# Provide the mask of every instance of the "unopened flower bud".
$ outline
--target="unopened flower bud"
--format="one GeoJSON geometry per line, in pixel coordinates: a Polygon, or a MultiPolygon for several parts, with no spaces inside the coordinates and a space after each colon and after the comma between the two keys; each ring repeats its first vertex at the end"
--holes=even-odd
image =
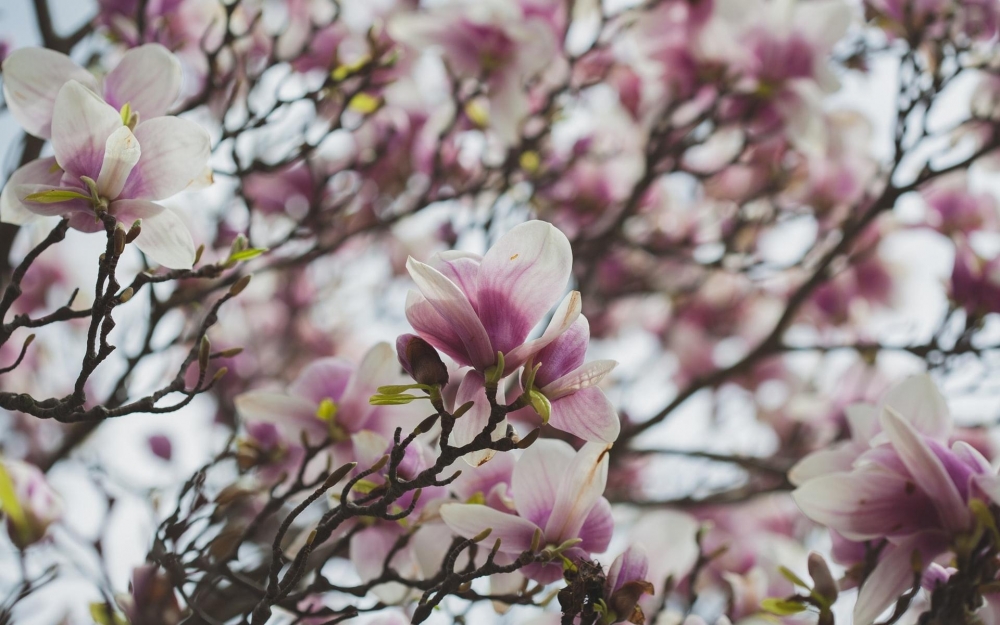
{"type": "Polygon", "coordinates": [[[442,386],[448,383],[449,376],[447,368],[434,348],[425,340],[412,334],[403,334],[397,338],[396,346],[398,360],[406,372],[418,383],[433,386],[442,386]]]}
{"type": "Polygon", "coordinates": [[[127,235],[121,223],[118,223],[114,232],[114,243],[116,255],[121,255],[124,251],[125,248],[127,235]]]}
{"type": "Polygon", "coordinates": [[[142,220],[137,218],[133,223],[128,231],[126,235],[126,243],[131,243],[138,237],[141,232],[141,228],[142,220]]]}
{"type": "Polygon", "coordinates": [[[252,277],[251,273],[240,278],[237,282],[233,284],[229,291],[230,295],[235,296],[242,292],[246,287],[249,283],[252,277]]]}
{"type": "Polygon", "coordinates": [[[839,591],[837,583],[822,556],[815,552],[811,552],[808,557],[807,564],[809,573],[814,583],[814,590],[832,603],[837,599],[839,591]]]}

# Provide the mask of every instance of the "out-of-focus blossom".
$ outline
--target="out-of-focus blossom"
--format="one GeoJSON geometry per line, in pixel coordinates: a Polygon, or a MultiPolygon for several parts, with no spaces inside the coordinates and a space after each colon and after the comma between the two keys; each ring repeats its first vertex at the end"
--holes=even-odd
{"type": "Polygon", "coordinates": [[[63,515],[63,507],[61,499],[46,481],[45,476],[36,466],[21,461],[6,459],[0,465],[0,512],[5,519],[8,534],[14,545],[23,550],[43,539],[50,525],[60,520],[63,515]]]}
{"type": "Polygon", "coordinates": [[[157,564],[145,564],[134,569],[130,585],[130,595],[119,600],[130,623],[149,625],[177,625],[181,620],[183,613],[176,596],[173,585],[168,575],[157,564]]]}
{"type": "MultiPolygon", "coordinates": [[[[611,537],[612,523],[609,503],[602,496],[607,477],[608,445],[590,442],[577,452],[564,442],[553,440],[537,440],[518,460],[512,475],[512,497],[518,514],[508,514],[482,504],[449,503],[441,506],[441,515],[447,525],[461,536],[471,538],[490,528],[490,540],[500,539],[500,552],[515,557],[530,549],[536,533],[540,535],[539,547],[564,547],[562,554],[571,560],[576,560],[605,550],[611,537]]],[[[532,564],[520,570],[527,577],[543,583],[555,581],[562,576],[562,567],[557,564],[532,564]]]]}
{"type": "Polygon", "coordinates": [[[485,0],[481,2],[440,5],[428,11],[398,14],[389,22],[389,33],[394,39],[418,50],[439,48],[446,65],[458,78],[484,78],[490,104],[489,125],[503,141],[510,144],[518,140],[520,124],[530,111],[525,84],[551,62],[559,46],[549,25],[538,13],[525,11],[518,3],[499,0],[485,0]]]}
{"type": "Polygon", "coordinates": [[[957,244],[951,279],[950,297],[957,304],[966,310],[969,315],[978,316],[990,313],[1000,312],[1000,256],[985,261],[963,241],[957,244]]]}
{"type": "Polygon", "coordinates": [[[934,559],[956,548],[955,540],[972,529],[974,518],[969,506],[973,498],[988,499],[1000,494],[995,471],[981,454],[963,441],[947,447],[951,424],[945,401],[927,375],[910,378],[887,393],[880,408],[858,407],[849,414],[856,439],[828,451],[815,452],[791,471],[791,479],[800,486],[792,495],[805,514],[851,541],[886,540],[879,562],[862,586],[854,612],[855,624],[868,625],[913,583],[913,561],[927,567],[934,559]]]}
{"type": "Polygon", "coordinates": [[[927,222],[929,226],[949,236],[964,235],[980,230],[995,228],[1000,221],[996,201],[991,195],[984,193],[974,193],[969,190],[965,175],[958,175],[938,180],[921,193],[926,203],[928,211],[927,222]]]}

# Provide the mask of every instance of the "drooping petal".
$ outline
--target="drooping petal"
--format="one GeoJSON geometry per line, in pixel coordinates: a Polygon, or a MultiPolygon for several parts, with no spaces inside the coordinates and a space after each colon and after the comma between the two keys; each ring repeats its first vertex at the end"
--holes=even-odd
{"type": "Polygon", "coordinates": [[[139,122],[164,115],[177,98],[181,90],[182,71],[180,61],[162,45],[153,43],[133,48],[126,52],[115,69],[108,73],[104,81],[104,96],[106,101],[119,110],[127,103],[140,115],[139,122]]]}
{"type": "Polygon", "coordinates": [[[168,198],[182,191],[202,174],[211,152],[211,143],[207,131],[195,122],[175,117],[159,117],[137,124],[134,133],[142,148],[142,156],[132,171],[122,192],[122,197],[132,199],[160,200],[168,198]]]}
{"type": "Polygon", "coordinates": [[[454,333],[459,337],[468,355],[468,359],[475,368],[483,370],[496,363],[496,354],[485,329],[467,297],[456,285],[435,269],[410,257],[406,265],[409,273],[423,296],[444,319],[452,325],[454,333]]]}
{"type": "Polygon", "coordinates": [[[540,439],[527,449],[518,460],[511,477],[511,484],[515,506],[519,515],[543,528],[557,500],[558,488],[575,456],[573,448],[566,442],[554,439],[540,439]]]}
{"type": "Polygon", "coordinates": [[[879,563],[871,573],[860,590],[854,611],[854,625],[871,625],[879,615],[895,602],[897,598],[914,585],[914,572],[911,565],[914,552],[919,552],[921,561],[926,565],[934,558],[948,549],[947,538],[940,532],[927,531],[910,536],[895,545],[887,545],[879,563]]]}
{"type": "Polygon", "coordinates": [[[97,91],[97,82],[93,75],[63,54],[49,49],[33,47],[16,50],[2,63],[3,77],[3,92],[6,103],[13,116],[27,132],[41,138],[50,138],[55,100],[61,88],[70,80],[74,80],[93,91],[97,91]]]}
{"type": "Polygon", "coordinates": [[[940,460],[909,422],[902,418],[893,408],[886,406],[880,420],[883,428],[900,458],[915,480],[918,486],[926,492],[934,503],[941,520],[948,530],[963,531],[968,528],[970,514],[957,487],[940,460]]]}
{"type": "MultiPolygon", "coordinates": [[[[469,371],[463,379],[457,392],[455,403],[456,407],[460,406],[470,401],[474,402],[473,407],[456,421],[451,437],[450,445],[461,447],[470,443],[488,426],[491,412],[490,406],[485,394],[485,381],[482,375],[475,371],[469,371]]],[[[463,458],[472,466],[479,466],[491,459],[497,452],[490,450],[467,453],[463,458]]],[[[494,427],[491,433],[492,440],[497,440],[503,437],[506,430],[506,417],[494,427]]],[[[503,403],[503,385],[498,388],[497,401],[503,403]]]]}
{"type": "Polygon", "coordinates": [[[107,141],[111,134],[124,125],[118,112],[92,91],[74,79],[66,83],[60,90],[54,105],[52,124],[52,144],[56,159],[63,170],[75,177],[88,176],[96,180],[100,172],[106,148],[107,141]]]}
{"type": "Polygon", "coordinates": [[[620,432],[620,422],[617,411],[600,388],[590,386],[559,398],[551,402],[551,412],[549,425],[586,441],[610,443],[616,441],[620,432]]]}
{"type": "Polygon", "coordinates": [[[111,204],[112,213],[122,222],[127,225],[138,219],[142,219],[141,232],[134,242],[137,247],[156,263],[171,269],[191,269],[195,258],[195,246],[189,230],[181,218],[173,211],[155,203],[141,200],[127,200],[117,200],[111,204]]]}
{"type": "Polygon", "coordinates": [[[682,512],[670,510],[658,510],[643,516],[632,529],[630,536],[632,542],[643,546],[647,552],[656,555],[650,560],[648,577],[658,592],[662,592],[665,581],[671,576],[675,579],[680,579],[687,575],[694,566],[699,556],[699,548],[695,538],[701,524],[694,517],[682,512]]]}
{"type": "Polygon", "coordinates": [[[887,391],[881,404],[892,408],[918,432],[926,436],[942,440],[947,439],[951,428],[951,421],[946,401],[931,378],[926,373],[909,377],[887,391]]]}
{"type": "Polygon", "coordinates": [[[13,172],[0,193],[0,221],[16,225],[22,225],[35,219],[37,212],[33,209],[33,205],[23,203],[15,188],[21,185],[42,185],[46,187],[56,188],[59,184],[63,173],[56,165],[54,156],[31,161],[13,172]]]}
{"type": "Polygon", "coordinates": [[[312,362],[303,369],[289,388],[289,394],[298,397],[305,398],[318,404],[325,399],[330,399],[335,402],[340,400],[349,381],[355,370],[353,363],[343,358],[323,358],[312,362]]]}
{"type": "Polygon", "coordinates": [[[532,359],[535,364],[542,363],[535,378],[535,386],[540,388],[580,367],[584,361],[590,337],[589,321],[581,314],[569,328],[536,354],[532,359]]]}
{"type": "Polygon", "coordinates": [[[792,492],[792,497],[804,514],[814,521],[825,525],[854,541],[863,541],[887,536],[900,536],[914,533],[937,521],[937,514],[931,501],[921,489],[915,488],[909,477],[873,466],[850,473],[837,473],[809,480],[792,492]]]}
{"type": "Polygon", "coordinates": [[[518,368],[539,351],[568,330],[577,319],[582,308],[582,301],[579,291],[572,291],[564,297],[545,330],[540,337],[525,342],[506,354],[505,363],[505,373],[509,373],[518,368]]]}
{"type": "Polygon", "coordinates": [[[583,524],[593,507],[604,491],[607,479],[609,445],[602,443],[587,443],[578,451],[559,486],[555,504],[545,527],[545,537],[549,542],[558,543],[577,537],[583,524]]]}
{"type": "Polygon", "coordinates": [[[878,409],[874,406],[866,404],[853,404],[844,409],[853,440],[866,444],[879,433],[880,429],[878,417],[878,409]]]}
{"type": "Polygon", "coordinates": [[[484,257],[480,266],[478,282],[478,301],[483,325],[495,350],[508,353],[522,344],[532,329],[556,303],[564,291],[569,279],[572,262],[572,251],[567,237],[551,224],[539,221],[531,221],[517,226],[500,238],[484,257]]]}
{"type": "Polygon", "coordinates": [[[596,385],[617,366],[617,362],[613,360],[597,360],[582,365],[578,368],[549,383],[540,390],[551,399],[556,399],[596,385]]]}
{"type": "Polygon", "coordinates": [[[514,515],[503,513],[483,505],[473,504],[446,504],[440,507],[441,517],[452,530],[461,536],[471,538],[491,527],[492,531],[485,544],[491,544],[497,539],[501,540],[499,551],[509,553],[520,553],[529,549],[537,526],[529,521],[514,515]]]}
{"type": "Polygon", "coordinates": [[[139,142],[127,126],[121,126],[107,138],[104,157],[97,181],[97,186],[101,197],[113,200],[120,194],[132,169],[140,159],[141,152],[139,142]]]}

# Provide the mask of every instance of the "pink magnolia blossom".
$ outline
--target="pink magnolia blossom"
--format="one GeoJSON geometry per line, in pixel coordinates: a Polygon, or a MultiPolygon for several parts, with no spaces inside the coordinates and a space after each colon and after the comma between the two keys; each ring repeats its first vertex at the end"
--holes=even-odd
{"type": "Polygon", "coordinates": [[[990,313],[1000,312],[1000,255],[987,261],[982,258],[963,241],[957,244],[951,280],[950,297],[958,305],[965,309],[969,315],[978,316],[990,313]]]}
{"type": "Polygon", "coordinates": [[[853,621],[859,625],[868,625],[912,584],[912,554],[918,551],[925,566],[951,549],[953,539],[972,528],[973,519],[968,502],[973,498],[995,498],[1000,495],[996,476],[987,459],[963,441],[947,447],[951,426],[945,401],[927,375],[910,378],[888,392],[879,410],[868,407],[848,412],[855,438],[831,450],[813,453],[793,469],[789,477],[800,486],[792,495],[802,511],[810,518],[825,525],[850,541],[887,540],[879,562],[860,590],[853,621]]]}
{"type": "Polygon", "coordinates": [[[31,464],[15,460],[2,460],[0,479],[5,480],[12,489],[13,501],[0,498],[0,513],[5,517],[8,533],[13,543],[22,550],[44,538],[49,526],[61,519],[63,515],[62,500],[47,482],[45,476],[39,468],[31,464]]]}
{"type": "MultiPolygon", "coordinates": [[[[402,383],[406,380],[399,374],[393,349],[386,343],[381,343],[370,349],[359,365],[338,357],[320,359],[306,366],[286,391],[255,390],[237,396],[234,401],[238,413],[243,418],[250,442],[270,463],[266,475],[275,476],[302,460],[301,436],[306,435],[312,444],[318,444],[329,436],[334,443],[333,452],[337,463],[349,462],[358,456],[357,441],[352,436],[365,431],[385,437],[391,437],[394,428],[399,425],[400,407],[393,407],[393,421],[386,420],[387,408],[370,405],[369,399],[379,386],[402,383]]],[[[375,462],[387,446],[383,445],[374,456],[375,462]]],[[[369,446],[370,440],[365,438],[362,446],[369,446]]]]}
{"type": "Polygon", "coordinates": [[[389,34],[396,40],[418,50],[440,48],[447,65],[460,78],[484,78],[488,89],[490,126],[505,143],[512,144],[518,139],[520,124],[531,110],[525,83],[552,62],[558,48],[550,23],[546,15],[506,0],[482,0],[481,2],[441,5],[430,11],[398,14],[389,23],[389,34]]]}
{"type": "MultiPolygon", "coordinates": [[[[616,409],[597,385],[617,364],[614,360],[599,360],[584,364],[584,359],[590,336],[588,320],[582,314],[568,330],[536,354],[528,364],[527,369],[537,364],[538,368],[533,387],[549,400],[551,413],[548,421],[549,425],[572,434],[584,440],[612,443],[616,440],[620,431],[620,424],[616,409]]],[[[520,412],[532,410],[527,408],[520,412]]]]}
{"type": "MultiPolygon", "coordinates": [[[[585,558],[605,550],[610,540],[613,526],[610,505],[602,496],[607,477],[609,445],[589,442],[577,453],[565,442],[543,439],[535,442],[518,460],[512,475],[512,496],[517,514],[509,514],[481,504],[450,503],[441,506],[440,513],[447,526],[461,536],[472,537],[491,527],[490,541],[500,539],[500,552],[514,558],[530,548],[536,531],[541,535],[540,547],[558,547],[569,541],[581,540],[562,553],[570,559],[585,558]]],[[[526,577],[545,584],[561,578],[563,568],[557,564],[533,564],[521,570],[526,577]]]]}
{"type": "Polygon", "coordinates": [[[574,291],[563,299],[543,334],[538,338],[526,342],[529,333],[558,300],[564,291],[570,275],[572,252],[567,238],[552,225],[538,221],[532,221],[517,226],[501,237],[484,257],[462,252],[437,253],[430,266],[411,258],[407,262],[407,268],[420,293],[411,292],[407,299],[406,316],[418,335],[459,363],[482,372],[496,364],[498,351],[504,354],[505,374],[512,372],[569,328],[580,313],[580,296],[574,291]]]}
{"type": "Polygon", "coordinates": [[[30,162],[12,175],[0,200],[0,218],[9,223],[25,223],[34,215],[67,217],[75,229],[90,233],[104,228],[98,216],[105,211],[127,227],[137,220],[142,220],[142,229],[134,244],[153,260],[169,268],[191,268],[196,254],[189,230],[177,214],[153,201],[168,198],[182,191],[202,174],[210,154],[210,142],[207,132],[195,123],[175,117],[157,117],[134,124],[81,83],[71,79],[60,89],[53,108],[52,143],[55,156],[30,162]]]}
{"type": "Polygon", "coordinates": [[[31,134],[44,138],[52,138],[52,123],[57,97],[64,85],[72,80],[101,95],[106,102],[118,111],[127,104],[141,121],[165,115],[178,96],[181,88],[181,65],[175,56],[160,44],[147,44],[130,50],[124,54],[119,64],[100,81],[64,54],[44,48],[25,48],[17,50],[3,62],[4,98],[15,119],[31,134]]]}

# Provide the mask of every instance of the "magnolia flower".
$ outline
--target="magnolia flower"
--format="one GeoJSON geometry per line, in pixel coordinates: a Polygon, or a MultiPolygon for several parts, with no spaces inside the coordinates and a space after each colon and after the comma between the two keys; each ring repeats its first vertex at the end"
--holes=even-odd
{"type": "Polygon", "coordinates": [[[117,66],[100,81],[64,54],[44,48],[25,48],[17,50],[3,62],[3,93],[8,107],[15,118],[29,133],[42,138],[52,138],[52,121],[57,97],[62,87],[72,79],[99,95],[117,111],[129,104],[129,110],[142,121],[165,115],[179,94],[181,86],[181,67],[177,58],[160,44],[147,44],[132,49],[125,53],[117,66]]]}
{"type": "Polygon", "coordinates": [[[44,473],[34,465],[14,460],[4,460],[0,465],[0,513],[5,517],[8,533],[13,543],[22,550],[44,538],[49,526],[60,519],[63,513],[63,506],[60,498],[47,483],[44,473]]]}
{"type": "MultiPolygon", "coordinates": [[[[585,558],[605,550],[610,540],[613,527],[609,502],[602,497],[607,478],[609,444],[588,443],[576,453],[566,442],[544,439],[535,442],[518,460],[512,475],[512,497],[517,514],[509,514],[481,504],[450,503],[440,507],[441,517],[454,532],[469,539],[490,528],[490,540],[500,539],[499,552],[513,558],[532,548],[536,533],[540,536],[539,547],[562,548],[562,554],[571,560],[585,558]]],[[[525,576],[541,583],[550,583],[562,577],[562,567],[555,563],[530,565],[520,570],[525,576]]]]}
{"type": "Polygon", "coordinates": [[[597,384],[618,364],[612,360],[600,360],[583,364],[590,337],[589,323],[582,314],[569,329],[535,355],[526,367],[525,375],[534,362],[539,365],[530,392],[540,393],[547,400],[548,424],[585,440],[611,443],[617,439],[620,429],[620,424],[616,410],[597,384]]]}
{"type": "Polygon", "coordinates": [[[158,117],[135,124],[127,103],[120,113],[77,80],[70,80],[60,90],[53,109],[52,144],[56,156],[31,161],[12,175],[0,198],[0,220],[21,225],[35,215],[68,217],[72,227],[90,233],[103,228],[98,217],[105,212],[127,226],[141,219],[141,232],[134,243],[153,260],[169,268],[191,268],[196,253],[191,235],[178,215],[153,201],[168,198],[183,190],[203,172],[210,154],[210,142],[207,132],[195,123],[175,117],[158,117]]]}
{"type": "Polygon", "coordinates": [[[572,265],[572,253],[568,239],[552,225],[539,221],[531,221],[517,226],[501,237],[484,256],[461,252],[445,252],[435,255],[432,266],[408,258],[407,268],[420,292],[410,292],[406,305],[406,317],[422,338],[460,364],[484,372],[496,364],[498,351],[504,354],[505,374],[509,374],[570,327],[580,313],[580,296],[573,291],[563,299],[546,330],[539,338],[526,342],[528,334],[556,302],[565,289],[572,265]]]}
{"type": "Polygon", "coordinates": [[[957,442],[949,449],[946,445],[952,427],[945,402],[927,375],[912,377],[888,392],[879,411],[872,408],[856,408],[848,414],[855,438],[833,450],[814,453],[792,470],[789,477],[800,485],[792,497],[807,516],[852,541],[886,540],[878,563],[861,589],[853,616],[856,625],[868,625],[912,585],[914,553],[925,566],[953,548],[953,541],[973,528],[973,516],[968,503],[974,498],[1000,500],[1000,485],[987,459],[965,442],[957,442]]]}
{"type": "Polygon", "coordinates": [[[951,279],[950,297],[957,304],[965,309],[970,315],[977,316],[1000,311],[1000,255],[989,260],[984,260],[968,244],[960,243],[956,247],[956,251],[951,279]]]}
{"type": "Polygon", "coordinates": [[[637,604],[643,594],[653,594],[655,587],[646,579],[649,565],[647,553],[641,547],[631,546],[616,558],[609,569],[605,580],[604,597],[609,611],[603,622],[610,623],[630,623],[643,622],[643,613],[637,604]]]}
{"type": "MultiPolygon", "coordinates": [[[[305,434],[314,445],[329,437],[336,444],[335,451],[346,457],[336,459],[345,463],[358,453],[351,436],[366,430],[390,438],[400,416],[400,407],[392,407],[393,422],[380,418],[387,414],[385,408],[370,405],[369,399],[378,386],[396,384],[405,381],[399,373],[393,349],[386,343],[381,343],[369,350],[358,367],[344,358],[326,358],[318,360],[305,367],[285,392],[258,390],[238,395],[234,401],[238,413],[243,418],[251,442],[257,451],[275,461],[275,474],[297,462],[301,453],[301,436],[305,434]]],[[[376,460],[384,451],[384,444],[375,455],[376,460]]]]}
{"type": "Polygon", "coordinates": [[[527,10],[508,0],[483,0],[478,2],[442,5],[431,11],[398,14],[389,23],[389,34],[393,39],[419,50],[435,47],[440,48],[449,68],[462,78],[484,78],[490,103],[489,124],[506,144],[515,144],[519,135],[519,125],[530,111],[526,83],[550,64],[559,48],[553,32],[543,15],[527,10]]]}

